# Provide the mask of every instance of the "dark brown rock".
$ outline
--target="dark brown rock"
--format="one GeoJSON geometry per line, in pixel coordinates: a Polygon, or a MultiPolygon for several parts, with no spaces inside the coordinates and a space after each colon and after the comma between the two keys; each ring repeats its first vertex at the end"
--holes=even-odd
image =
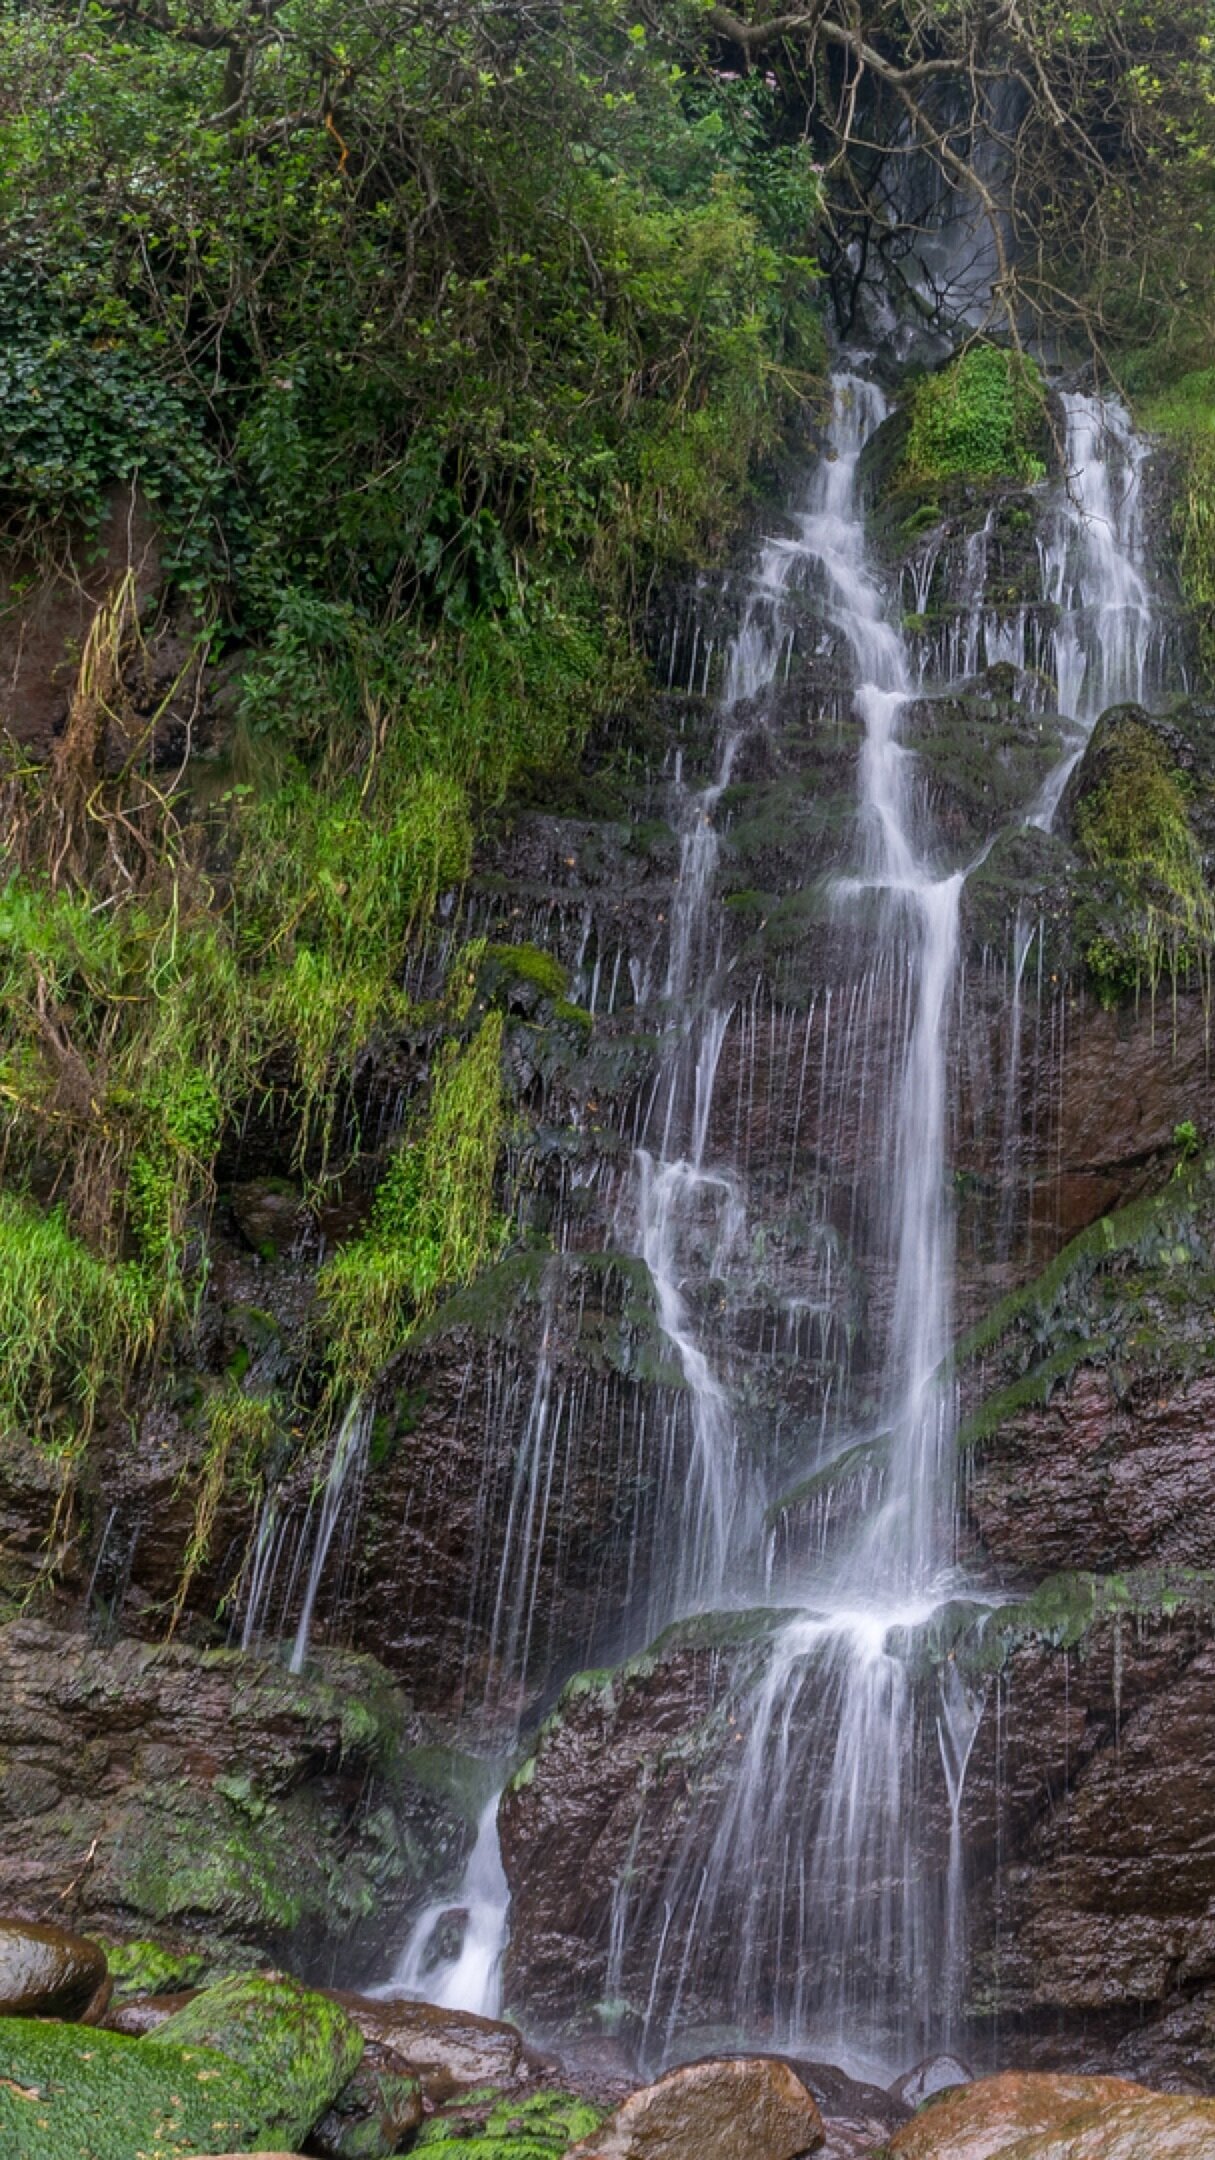
{"type": "Polygon", "coordinates": [[[630,2096],[597,2131],[572,2148],[568,2160],[741,2160],[796,2160],[823,2147],[823,2121],[810,2094],[786,2064],[771,2057],[713,2060],[683,2067],[630,2096]]]}
{"type": "Polygon", "coordinates": [[[0,1919],[0,2016],[15,2017],[78,2018],[95,2002],[107,1978],[106,1956],[100,1945],[52,1925],[44,1925],[17,1919],[0,1919]]]}
{"type": "Polygon", "coordinates": [[[339,2004],[367,2040],[380,2046],[399,2066],[419,2074],[430,2097],[436,2097],[439,2084],[445,2083],[447,2091],[484,2085],[509,2086],[517,2080],[523,2067],[523,2037],[515,2026],[467,2012],[450,2011],[423,2002],[367,1997],[355,1993],[329,1990],[330,1998],[339,2004]]]}
{"type": "Polygon", "coordinates": [[[1108,1370],[1085,1364],[1054,1391],[1048,1403],[1030,1405],[1005,1416],[988,1441],[974,1449],[964,1500],[977,1537],[999,1566],[1036,1575],[1074,1567],[1105,1571],[1156,1563],[1215,1568],[1215,1511],[1199,1503],[1199,1495],[1215,1491],[1215,1374],[1185,1379],[1166,1373],[1128,1389],[1118,1388],[1108,1370]]]}
{"type": "Polygon", "coordinates": [[[954,2087],[970,2083],[974,2077],[972,2071],[956,2057],[946,2054],[938,2054],[926,2058],[900,2077],[891,2088],[892,2097],[904,2109],[912,2113],[930,2099],[954,2087]]]}
{"type": "Polygon", "coordinates": [[[156,2030],[180,2009],[194,1999],[199,1990],[192,1989],[173,1994],[139,1996],[120,2003],[109,2012],[105,2019],[106,2028],[135,2038],[156,2030]]]}
{"type": "MultiPolygon", "coordinates": [[[[338,1657],[329,1672],[294,1678],[276,1664],[227,1652],[119,1640],[104,1647],[27,1619],[0,1630],[0,1897],[36,1915],[63,1914],[121,1936],[184,1926],[266,1953],[289,1941],[293,1963],[317,1960],[326,1971],[336,1943],[348,1957],[357,1916],[375,1903],[387,1938],[396,1939],[417,1881],[405,1875],[385,1776],[399,1757],[406,1711],[384,1674],[367,1662],[338,1657]],[[61,1796],[53,1807],[28,1802],[46,1783],[61,1796]]],[[[373,1931],[363,1954],[377,1954],[373,1931]]]]}

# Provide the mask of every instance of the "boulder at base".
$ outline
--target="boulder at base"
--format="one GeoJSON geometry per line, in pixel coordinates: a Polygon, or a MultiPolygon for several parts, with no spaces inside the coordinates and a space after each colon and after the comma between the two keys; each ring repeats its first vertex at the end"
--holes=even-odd
{"type": "Polygon", "coordinates": [[[328,1998],[283,1975],[249,1974],[235,1976],[201,1992],[137,2045],[152,2055],[165,2047],[197,2046],[217,2050],[245,2073],[257,2091],[261,2123],[274,2135],[299,2144],[353,2076],[363,2055],[363,2038],[342,2009],[328,1998]]]}
{"type": "Polygon", "coordinates": [[[741,2058],[709,2061],[682,2067],[630,2096],[600,2128],[574,2148],[569,2160],[574,2160],[646,2160],[750,2160],[797,2160],[824,2145],[824,2127],[818,2108],[806,2088],[786,2064],[774,2058],[741,2058]]]}
{"type": "Polygon", "coordinates": [[[428,2092],[435,2077],[447,2077],[447,2088],[509,2086],[519,2077],[523,2052],[523,2037],[514,2025],[468,2012],[450,2010],[416,2001],[369,1997],[343,1991],[327,1991],[329,1999],[342,2009],[367,2041],[385,2048],[399,2065],[419,2075],[428,2092]]]}
{"type": "Polygon", "coordinates": [[[108,1961],[100,1945],[56,1927],[7,1918],[0,1921],[0,2017],[34,2017],[71,2018],[80,2015],[105,1981],[108,1961]]]}
{"type": "Polygon", "coordinates": [[[1117,2078],[1008,2073],[947,2092],[930,2103],[890,2141],[891,2160],[1215,2160],[1215,2100],[1159,2093],[1117,2078]]]}

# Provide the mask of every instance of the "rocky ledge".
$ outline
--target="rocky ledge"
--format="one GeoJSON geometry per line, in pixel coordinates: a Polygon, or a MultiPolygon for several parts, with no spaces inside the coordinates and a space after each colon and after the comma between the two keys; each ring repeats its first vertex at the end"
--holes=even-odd
{"type": "Polygon", "coordinates": [[[243,1972],[207,1988],[165,1997],[141,1995],[130,1979],[138,1960],[117,1952],[111,1973],[96,1941],[0,1922],[0,2147],[24,2160],[234,2160],[239,2153],[271,2160],[373,2160],[453,2148],[465,2160],[772,2160],[1101,2160],[1199,2160],[1215,2151],[1215,2101],[1151,2091],[1118,2078],[1013,2074],[973,2082],[965,2065],[947,2056],[928,2061],[887,2094],[825,2066],[744,2054],[702,2058],[643,2084],[621,2050],[561,2061],[529,2052],[514,2026],[426,2005],[318,1992],[277,1971],[243,1972]],[[61,2021],[100,1968],[105,2002],[89,1997],[94,2023],[61,2021]]]}

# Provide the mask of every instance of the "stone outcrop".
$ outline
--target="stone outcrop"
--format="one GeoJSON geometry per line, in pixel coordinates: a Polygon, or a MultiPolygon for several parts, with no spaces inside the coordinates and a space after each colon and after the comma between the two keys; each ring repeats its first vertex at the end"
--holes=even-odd
{"type": "Polygon", "coordinates": [[[464,1829],[435,1796],[409,1787],[406,1709],[384,1674],[368,1661],[338,1658],[323,1677],[293,1678],[276,1664],[227,1653],[125,1641],[100,1645],[31,1620],[0,1628],[0,1855],[0,1900],[10,1909],[41,1917],[70,1915],[80,1924],[124,1936],[174,1929],[272,1950],[289,1940],[295,1957],[327,1976],[339,1944],[346,1971],[356,1941],[369,1961],[399,1935],[403,1915],[446,1844],[457,1852],[464,1829]],[[408,1817],[415,1843],[401,1842],[408,1817]]]}
{"type": "Polygon", "coordinates": [[[596,2132],[570,2149],[569,2160],[735,2160],[744,2152],[750,2160],[797,2160],[818,2150],[824,2141],[823,2121],[809,2093],[787,2064],[773,2058],[742,2058],[703,2062],[674,2070],[655,2084],[633,2093],[596,2132]]]}
{"type": "Polygon", "coordinates": [[[0,2017],[84,2017],[107,1980],[107,1960],[101,1945],[55,1926],[0,1919],[0,2017]]]}

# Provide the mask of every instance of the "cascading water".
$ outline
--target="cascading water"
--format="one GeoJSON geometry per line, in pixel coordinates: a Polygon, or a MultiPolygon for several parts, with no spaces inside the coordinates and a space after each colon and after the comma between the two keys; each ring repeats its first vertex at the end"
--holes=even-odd
{"type": "MultiPolygon", "coordinates": [[[[899,737],[904,714],[924,692],[868,561],[857,475],[861,449],[886,409],[872,382],[838,377],[832,441],[797,543],[819,575],[826,615],[851,652],[860,722],[860,867],[835,883],[835,905],[860,957],[904,980],[903,1016],[880,1071],[858,1066],[850,1085],[879,1095],[878,1234],[871,1265],[892,1285],[877,1365],[884,1378],[868,1455],[881,1474],[867,1477],[850,1534],[808,1556],[792,1580],[800,1612],[777,1630],[762,1677],[740,1717],[746,1743],[713,1818],[695,1814],[665,1882],[662,1926],[648,1983],[645,2047],[659,2061],[698,2002],[726,2000],[742,2030],[830,2051],[836,2060],[888,2065],[949,2032],[965,1963],[965,1887],[959,1823],[963,1784],[981,1707],[945,1658],[926,1692],[921,1673],[926,1648],[975,1597],[952,1564],[953,1400],[949,1378],[955,1238],[947,1172],[950,1026],[956,1012],[960,909],[968,867],[948,864],[932,822],[916,805],[913,754],[899,737]],[[930,1769],[949,1824],[938,1865],[929,1864],[915,1832],[930,1769]]],[[[1137,556],[1139,449],[1118,408],[1079,394],[1065,397],[1069,474],[1042,562],[1045,597],[1056,607],[1057,702],[1072,723],[1064,753],[1022,815],[1047,827],[1093,723],[1107,703],[1148,690],[1155,617],[1137,556]]],[[[835,1445],[848,1458],[865,1436],[841,1430],[835,1445]]],[[[964,565],[981,598],[982,564],[964,565]]]]}
{"type": "MultiPolygon", "coordinates": [[[[808,508],[768,544],[724,668],[717,769],[707,788],[683,795],[680,871],[669,934],[661,1057],[616,1231],[650,1271],[658,1318],[684,1382],[687,1476],[663,1488],[669,1518],[652,1543],[668,1559],[643,1615],[650,1633],[682,1613],[770,1600],[765,1478],[741,1437],[720,1330],[709,1331],[697,1286],[741,1266],[752,1234],[747,1176],[715,1125],[725,1044],[754,1024],[725,967],[717,900],[722,802],[789,658],[789,596],[808,586],[827,635],[846,657],[860,735],[857,846],[829,901],[848,970],[806,1021],[797,1090],[799,1120],[813,1033],[822,1092],[853,1111],[874,1144],[847,1201],[848,1234],[874,1281],[874,1394],[861,1425],[824,1416],[818,1470],[848,1464],[849,1501],[802,1553],[785,1551],[780,1596],[793,1610],[775,1625],[760,1676],[737,1708],[737,1756],[708,1813],[693,1811],[661,1892],[660,1925],[645,1929],[630,1859],[611,1895],[610,1996],[623,1985],[634,1935],[655,1945],[628,1988],[644,2005],[644,2049],[657,2062],[702,2001],[724,2002],[737,2029],[860,2062],[895,2064],[948,2031],[965,1963],[965,1885],[959,1809],[980,1706],[937,1645],[983,1594],[961,1578],[953,1559],[953,1213],[949,1179],[950,1045],[965,987],[958,965],[967,862],[951,860],[922,789],[907,719],[934,684],[930,642],[909,651],[867,553],[858,472],[863,447],[887,410],[875,384],[848,373],[837,378],[831,438],[808,508]],[[932,1805],[945,1820],[938,1862],[926,1863],[916,1821],[932,1805]]],[[[1033,658],[1054,666],[1057,707],[1071,724],[1063,754],[1020,816],[1047,828],[1098,711],[1117,698],[1150,693],[1157,622],[1138,555],[1139,447],[1118,407],[1079,393],[1065,395],[1068,467],[1041,550],[1042,600],[1054,626],[1033,658]]],[[[508,1913],[492,1806],[484,1813],[462,1885],[420,1917],[388,1989],[493,2011],[508,1913]]],[[[495,1594],[494,1645],[508,1695],[526,1663],[553,1377],[542,1353],[495,1594]]],[[[967,545],[963,569],[973,622],[953,654],[964,670],[1021,655],[1040,632],[1029,610],[1012,626],[983,607],[991,518],[967,545]]],[[[1012,974],[1018,999],[1033,927],[1020,929],[1012,974]]],[[[644,1790],[628,1852],[645,1851],[644,1790]]],[[[935,553],[916,592],[919,615],[936,574],[935,553]]]]}

